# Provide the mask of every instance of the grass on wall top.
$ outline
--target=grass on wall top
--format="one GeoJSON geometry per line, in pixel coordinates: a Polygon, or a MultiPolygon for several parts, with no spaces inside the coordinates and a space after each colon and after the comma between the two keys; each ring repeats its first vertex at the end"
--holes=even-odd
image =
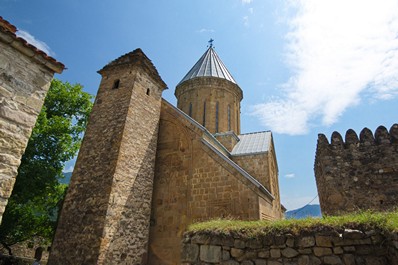
{"type": "Polygon", "coordinates": [[[346,228],[357,229],[378,229],[393,232],[398,232],[398,210],[391,212],[387,212],[381,213],[368,211],[340,216],[329,216],[320,218],[291,219],[275,221],[246,221],[227,219],[219,219],[193,224],[188,227],[188,232],[202,232],[212,234],[244,234],[247,236],[257,236],[262,234],[290,232],[288,233],[298,234],[303,231],[311,231],[324,230],[329,228],[332,230],[341,230],[346,228]]]}

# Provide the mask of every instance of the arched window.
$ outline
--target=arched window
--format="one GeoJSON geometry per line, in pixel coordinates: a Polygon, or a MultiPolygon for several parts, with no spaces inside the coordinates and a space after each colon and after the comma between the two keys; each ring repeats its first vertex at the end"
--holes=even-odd
{"type": "Polygon", "coordinates": [[[206,126],[206,102],[204,102],[204,106],[203,109],[204,107],[203,114],[203,124],[201,125],[206,126]]]}
{"type": "Polygon", "coordinates": [[[215,131],[216,133],[220,130],[218,128],[219,118],[219,102],[216,102],[216,106],[215,121],[215,131]]]}
{"type": "Polygon", "coordinates": [[[150,89],[148,88],[146,92],[146,96],[147,94],[149,97],[150,93],[150,89]]]}
{"type": "Polygon", "coordinates": [[[120,80],[118,79],[114,81],[112,89],[113,88],[114,89],[118,89],[120,84],[120,80]]]}
{"type": "Polygon", "coordinates": [[[228,131],[231,131],[231,112],[230,105],[228,105],[227,110],[228,127],[228,131]]]}
{"type": "Polygon", "coordinates": [[[190,103],[189,106],[189,116],[192,117],[192,103],[190,103]]]}

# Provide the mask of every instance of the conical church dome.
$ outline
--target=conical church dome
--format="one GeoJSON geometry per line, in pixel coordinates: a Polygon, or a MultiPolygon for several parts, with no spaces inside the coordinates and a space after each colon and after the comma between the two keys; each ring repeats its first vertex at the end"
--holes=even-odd
{"type": "Polygon", "coordinates": [[[211,45],[179,83],[176,87],[175,94],[177,101],[177,107],[206,128],[210,132],[214,134],[229,132],[240,133],[240,102],[243,97],[243,92],[216,53],[211,44],[211,45]]]}
{"type": "Polygon", "coordinates": [[[222,78],[232,82],[236,84],[236,82],[232,76],[229,72],[226,67],[217,54],[211,44],[207,50],[190,70],[179,83],[178,85],[188,80],[199,77],[213,77],[222,78]]]}

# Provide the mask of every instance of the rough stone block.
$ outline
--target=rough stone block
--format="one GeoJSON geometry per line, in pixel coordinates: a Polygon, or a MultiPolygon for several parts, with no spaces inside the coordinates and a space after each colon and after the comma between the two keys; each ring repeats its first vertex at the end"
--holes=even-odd
{"type": "Polygon", "coordinates": [[[316,235],[318,236],[315,236],[316,245],[320,247],[332,247],[332,241],[330,236],[316,235]]]}
{"type": "Polygon", "coordinates": [[[343,261],[345,265],[354,265],[356,264],[354,255],[350,254],[344,254],[343,257],[343,261]]]}
{"type": "Polygon", "coordinates": [[[273,258],[279,258],[281,257],[281,253],[280,249],[271,249],[270,252],[270,256],[273,258]]]}
{"type": "Polygon", "coordinates": [[[193,262],[197,261],[199,253],[199,246],[196,244],[184,244],[182,247],[181,257],[182,261],[187,262],[193,262]]]}
{"type": "Polygon", "coordinates": [[[232,257],[236,258],[240,257],[244,254],[244,250],[236,248],[231,248],[230,252],[232,257]]]}
{"type": "Polygon", "coordinates": [[[313,250],[315,255],[315,256],[320,257],[330,255],[332,254],[332,249],[330,248],[316,247],[315,246],[313,250]]]}
{"type": "Polygon", "coordinates": [[[267,261],[264,259],[255,259],[254,262],[255,265],[267,265],[267,261]]]}
{"type": "Polygon", "coordinates": [[[245,248],[246,244],[243,240],[237,239],[235,239],[234,242],[234,246],[235,248],[239,248],[241,249],[245,248]]]}
{"type": "Polygon", "coordinates": [[[291,248],[287,247],[289,248],[286,248],[281,251],[282,255],[283,256],[288,258],[292,258],[297,256],[299,254],[295,249],[291,248]]]}
{"type": "Polygon", "coordinates": [[[269,258],[270,256],[270,251],[268,250],[262,250],[258,252],[258,257],[261,258],[269,258]]]}
{"type": "Polygon", "coordinates": [[[201,261],[214,263],[222,261],[221,260],[221,248],[220,246],[206,245],[201,245],[200,248],[200,259],[201,261]]]}
{"type": "Polygon", "coordinates": [[[303,237],[300,239],[299,240],[298,246],[301,248],[305,248],[314,246],[315,244],[315,238],[312,236],[306,236],[308,237],[303,237]]]}
{"type": "Polygon", "coordinates": [[[310,265],[310,260],[309,256],[305,255],[301,256],[298,259],[298,265],[310,265]]]}
{"type": "Polygon", "coordinates": [[[324,264],[331,265],[338,265],[342,264],[342,262],[340,258],[341,257],[336,256],[332,255],[334,256],[326,256],[322,258],[324,263],[324,264]]]}

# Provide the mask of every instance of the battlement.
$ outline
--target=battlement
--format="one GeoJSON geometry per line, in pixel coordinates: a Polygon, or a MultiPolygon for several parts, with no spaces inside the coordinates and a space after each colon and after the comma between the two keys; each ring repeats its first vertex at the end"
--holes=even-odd
{"type": "Polygon", "coordinates": [[[391,126],[389,131],[383,126],[379,126],[375,132],[373,136],[371,129],[365,128],[360,132],[359,137],[355,131],[351,129],[347,130],[345,136],[344,140],[340,133],[336,131],[332,133],[330,144],[327,138],[324,134],[318,134],[318,144],[317,148],[329,147],[336,148],[350,148],[368,146],[373,145],[394,144],[398,144],[398,123],[391,126]]]}
{"type": "Polygon", "coordinates": [[[315,162],[315,173],[322,212],[325,214],[336,214],[354,211],[361,209],[388,210],[395,207],[395,203],[398,198],[398,124],[394,124],[388,131],[385,126],[380,126],[376,129],[374,135],[370,129],[365,128],[360,132],[359,137],[355,131],[351,129],[347,130],[344,140],[340,133],[333,132],[329,143],[327,137],[323,134],[319,134],[318,138],[315,162]]]}

